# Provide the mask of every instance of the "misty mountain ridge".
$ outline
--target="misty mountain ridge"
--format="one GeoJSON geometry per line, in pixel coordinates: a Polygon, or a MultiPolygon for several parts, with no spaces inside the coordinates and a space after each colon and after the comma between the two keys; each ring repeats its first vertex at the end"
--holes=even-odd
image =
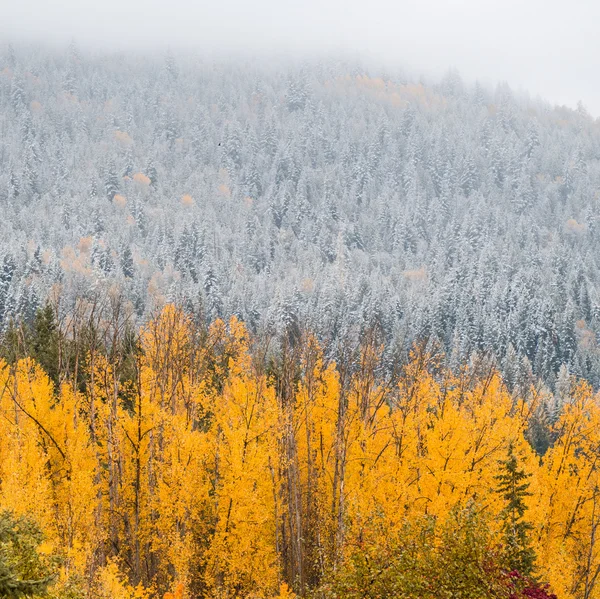
{"type": "Polygon", "coordinates": [[[196,60],[188,56],[138,57],[123,55],[88,57],[73,46],[61,53],[4,47],[0,57],[0,200],[3,211],[0,247],[0,318],[4,327],[16,317],[30,318],[58,285],[64,309],[115,284],[122,288],[142,322],[157,304],[175,300],[212,319],[237,315],[256,331],[270,330],[293,337],[306,326],[323,339],[357,341],[365,330],[376,326],[387,343],[389,359],[421,339],[442,347],[454,367],[478,351],[494,353],[509,385],[535,372],[552,386],[559,372],[576,374],[600,384],[600,353],[596,342],[600,324],[599,268],[600,126],[582,107],[572,111],[514,94],[506,84],[491,90],[479,85],[466,86],[452,70],[440,83],[427,84],[334,61],[270,65],[196,60]]]}

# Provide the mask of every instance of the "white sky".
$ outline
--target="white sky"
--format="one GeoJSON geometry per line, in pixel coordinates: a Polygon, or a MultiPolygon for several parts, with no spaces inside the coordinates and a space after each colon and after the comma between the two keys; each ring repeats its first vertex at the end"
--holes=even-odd
{"type": "Polygon", "coordinates": [[[255,53],[308,52],[322,54],[340,51],[435,76],[441,75],[452,67],[457,68],[466,81],[477,79],[489,83],[507,81],[515,90],[526,90],[553,103],[575,106],[580,99],[594,116],[600,116],[600,0],[366,0],[47,0],[0,0],[0,37],[9,41],[34,40],[67,43],[73,38],[81,48],[90,44],[108,49],[191,46],[213,51],[249,51],[255,53]]]}

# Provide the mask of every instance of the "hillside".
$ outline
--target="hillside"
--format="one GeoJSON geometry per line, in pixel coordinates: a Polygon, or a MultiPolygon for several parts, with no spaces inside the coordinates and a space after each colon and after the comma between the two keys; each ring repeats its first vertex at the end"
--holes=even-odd
{"type": "Polygon", "coordinates": [[[87,55],[73,47],[56,53],[31,47],[0,49],[0,205],[0,318],[4,327],[18,315],[29,320],[59,283],[63,309],[116,283],[131,300],[140,322],[167,299],[204,314],[207,320],[236,315],[254,332],[274,331],[296,337],[301,328],[311,329],[331,348],[358,340],[367,329],[379,328],[386,342],[385,364],[422,339],[445,350],[449,366],[455,368],[477,351],[493,352],[509,385],[535,372],[552,387],[561,369],[600,385],[600,357],[596,339],[600,324],[599,269],[600,126],[582,110],[574,111],[515,96],[505,84],[493,90],[466,86],[454,72],[435,85],[337,62],[266,65],[206,61],[192,56],[87,55]]]}

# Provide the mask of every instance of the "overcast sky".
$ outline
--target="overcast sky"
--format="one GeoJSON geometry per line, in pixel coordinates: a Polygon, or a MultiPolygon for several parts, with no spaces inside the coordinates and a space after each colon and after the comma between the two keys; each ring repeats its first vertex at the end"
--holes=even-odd
{"type": "Polygon", "coordinates": [[[80,47],[92,44],[110,49],[129,47],[180,47],[191,46],[220,51],[234,51],[311,53],[344,52],[436,76],[455,66],[467,82],[476,78],[489,83],[506,80],[515,90],[528,90],[533,96],[540,95],[551,102],[573,106],[580,100],[594,116],[600,116],[600,0],[594,0],[337,0],[60,0],[3,0],[0,15],[0,36],[15,42],[30,39],[67,43],[74,38],[80,47]]]}

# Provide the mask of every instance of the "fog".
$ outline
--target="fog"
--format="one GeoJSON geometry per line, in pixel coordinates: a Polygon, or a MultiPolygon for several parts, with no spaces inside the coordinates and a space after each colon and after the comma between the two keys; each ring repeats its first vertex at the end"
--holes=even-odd
{"type": "Polygon", "coordinates": [[[600,3],[594,0],[505,0],[492,2],[485,0],[223,0],[213,2],[182,0],[64,0],[54,3],[43,0],[4,0],[0,28],[0,36],[14,43],[33,41],[65,44],[74,39],[79,46],[106,50],[131,49],[194,48],[203,52],[242,52],[257,55],[343,54],[436,77],[455,67],[466,81],[478,80],[490,84],[506,80],[515,90],[526,90],[533,96],[539,95],[551,102],[575,107],[580,100],[593,116],[600,116],[600,79],[598,75],[600,3]]]}

